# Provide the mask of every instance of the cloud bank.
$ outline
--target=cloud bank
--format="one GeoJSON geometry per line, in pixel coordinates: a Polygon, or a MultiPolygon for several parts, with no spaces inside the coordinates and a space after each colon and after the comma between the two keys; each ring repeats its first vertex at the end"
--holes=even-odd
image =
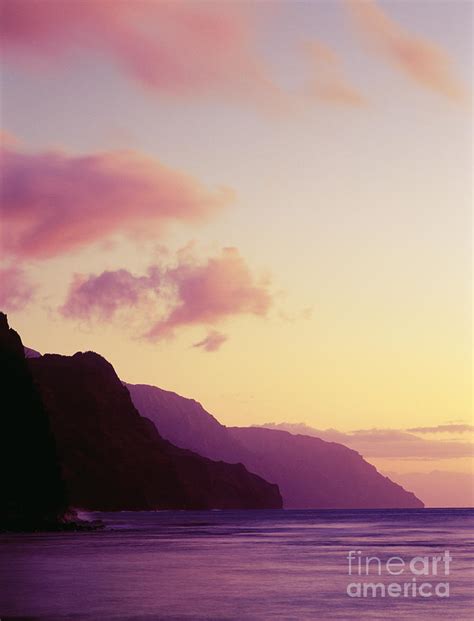
{"type": "Polygon", "coordinates": [[[449,433],[454,434],[474,433],[474,425],[461,423],[451,423],[449,424],[439,425],[431,427],[416,427],[408,429],[407,431],[416,433],[427,434],[449,433]]]}
{"type": "Polygon", "coordinates": [[[455,440],[430,440],[419,437],[410,431],[390,429],[380,429],[358,430],[350,432],[343,432],[333,429],[319,430],[302,423],[298,424],[286,423],[268,423],[262,426],[290,431],[290,433],[314,436],[327,441],[341,443],[361,453],[364,457],[369,458],[428,460],[453,459],[473,456],[474,448],[472,442],[455,440]]]}

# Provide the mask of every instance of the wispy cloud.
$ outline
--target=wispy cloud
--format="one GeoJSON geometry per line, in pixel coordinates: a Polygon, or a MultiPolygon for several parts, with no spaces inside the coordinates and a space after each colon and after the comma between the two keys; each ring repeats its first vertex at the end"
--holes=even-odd
{"type": "Polygon", "coordinates": [[[375,0],[345,0],[345,5],[348,9],[354,21],[376,53],[420,86],[435,92],[457,102],[464,102],[467,98],[467,88],[456,75],[451,58],[441,47],[430,41],[409,32],[385,12],[375,0]]]}
{"type": "Polygon", "coordinates": [[[146,88],[150,92],[176,97],[194,98],[211,94],[229,99],[241,99],[265,106],[279,105],[282,93],[275,84],[255,43],[256,14],[251,5],[235,3],[156,2],[144,0],[96,0],[89,2],[46,0],[35,2],[28,0],[2,0],[1,38],[4,55],[10,61],[19,61],[37,70],[59,63],[69,63],[82,54],[96,53],[117,65],[124,75],[146,88]]]}
{"type": "Polygon", "coordinates": [[[218,100],[250,104],[264,112],[296,112],[310,100],[338,106],[363,106],[366,100],[345,75],[341,59],[328,46],[315,42],[308,45],[306,58],[312,77],[304,97],[301,92],[292,92],[280,85],[257,40],[264,30],[270,31],[274,9],[264,14],[253,3],[215,2],[156,2],[144,0],[96,0],[89,2],[50,0],[35,2],[28,0],[3,0],[0,33],[1,48],[6,61],[24,69],[40,71],[53,67],[73,69],[75,61],[85,55],[93,54],[112,63],[127,78],[144,88],[147,93],[187,101],[211,96],[218,100]]]}
{"type": "Polygon", "coordinates": [[[22,310],[32,300],[36,288],[31,283],[21,268],[17,266],[9,266],[4,268],[0,268],[0,308],[5,311],[15,311],[22,310]]]}
{"type": "Polygon", "coordinates": [[[58,151],[27,152],[4,144],[1,151],[1,163],[0,216],[2,220],[1,242],[4,253],[25,258],[46,258],[56,256],[117,235],[136,238],[159,235],[165,225],[173,221],[201,221],[226,205],[233,199],[233,192],[229,188],[208,189],[192,176],[170,168],[154,159],[136,151],[111,151],[87,155],[73,155],[58,151]]]}
{"type": "Polygon", "coordinates": [[[417,433],[425,434],[440,433],[459,434],[470,433],[474,433],[474,426],[469,424],[465,424],[449,423],[451,424],[446,424],[429,427],[415,427],[407,429],[407,431],[417,433]]]}
{"type": "Polygon", "coordinates": [[[305,45],[305,50],[310,62],[312,69],[312,76],[306,90],[306,94],[310,97],[325,103],[345,106],[358,107],[367,105],[367,100],[357,88],[351,84],[344,71],[342,62],[339,56],[329,47],[319,42],[311,41],[305,45]]]}
{"type": "Polygon", "coordinates": [[[204,339],[198,342],[193,344],[193,347],[202,349],[207,352],[214,352],[218,350],[228,339],[227,335],[224,334],[215,330],[211,330],[204,339]]]}

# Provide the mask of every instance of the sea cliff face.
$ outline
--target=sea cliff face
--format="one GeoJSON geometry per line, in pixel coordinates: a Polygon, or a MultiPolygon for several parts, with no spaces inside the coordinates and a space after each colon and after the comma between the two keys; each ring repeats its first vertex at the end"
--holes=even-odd
{"type": "Polygon", "coordinates": [[[6,315],[0,312],[0,381],[1,419],[0,464],[1,490],[0,529],[31,530],[43,528],[53,528],[63,519],[67,506],[67,500],[61,476],[56,447],[48,416],[26,360],[20,336],[9,327],[6,315]]]}
{"type": "Polygon", "coordinates": [[[163,439],[151,421],[141,416],[133,404],[127,389],[119,380],[111,364],[95,352],[77,353],[70,357],[51,354],[29,359],[29,366],[40,391],[58,447],[59,459],[70,503],[76,507],[101,510],[192,509],[232,508],[237,509],[280,508],[282,503],[278,487],[247,471],[243,465],[217,462],[176,447],[163,439]]]}
{"type": "Polygon", "coordinates": [[[164,437],[178,446],[190,448],[203,455],[232,462],[240,461],[251,471],[279,485],[285,508],[419,508],[424,505],[417,497],[381,474],[358,453],[342,445],[303,435],[298,436],[282,431],[258,428],[228,428],[222,425],[197,402],[152,386],[127,384],[134,402],[141,414],[150,418],[164,437]]]}
{"type": "Polygon", "coordinates": [[[250,451],[252,458],[245,462],[249,469],[278,484],[284,500],[285,507],[306,509],[317,508],[337,509],[368,508],[372,509],[389,508],[423,508],[423,504],[415,495],[381,474],[357,452],[343,445],[304,435],[293,435],[288,432],[261,428],[234,428],[229,429],[230,434],[250,451]]]}

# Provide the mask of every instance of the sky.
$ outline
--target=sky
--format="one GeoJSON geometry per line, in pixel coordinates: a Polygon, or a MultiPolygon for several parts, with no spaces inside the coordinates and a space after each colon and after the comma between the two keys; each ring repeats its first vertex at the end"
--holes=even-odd
{"type": "MultiPolygon", "coordinates": [[[[246,2],[61,0],[0,0],[2,63],[1,85],[2,167],[0,303],[26,344],[44,353],[96,350],[110,360],[123,381],[153,384],[197,399],[224,424],[304,423],[317,429],[400,431],[472,423],[471,304],[472,188],[472,2],[458,1],[380,1],[246,2]]],[[[473,464],[464,447],[465,433],[443,427],[423,458],[402,451],[381,464],[385,471],[425,474],[434,470],[469,473],[473,464]],[[439,443],[458,443],[449,457],[439,457],[439,443]]]]}

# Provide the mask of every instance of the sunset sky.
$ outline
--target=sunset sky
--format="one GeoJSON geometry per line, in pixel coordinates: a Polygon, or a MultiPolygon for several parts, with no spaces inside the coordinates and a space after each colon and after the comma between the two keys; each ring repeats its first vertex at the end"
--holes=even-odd
{"type": "MultiPolygon", "coordinates": [[[[1,88],[2,158],[2,306],[27,345],[43,352],[71,353],[90,349],[102,353],[125,381],[155,384],[201,401],[222,423],[240,425],[283,421],[343,431],[378,428],[399,430],[471,423],[471,292],[472,112],[470,99],[472,68],[472,3],[465,1],[189,2],[0,0],[3,67],[1,88]]],[[[461,444],[448,459],[434,452],[428,461],[399,454],[383,468],[425,473],[435,467],[468,472],[471,462],[463,442],[468,430],[432,431],[434,440],[461,444]]]]}

